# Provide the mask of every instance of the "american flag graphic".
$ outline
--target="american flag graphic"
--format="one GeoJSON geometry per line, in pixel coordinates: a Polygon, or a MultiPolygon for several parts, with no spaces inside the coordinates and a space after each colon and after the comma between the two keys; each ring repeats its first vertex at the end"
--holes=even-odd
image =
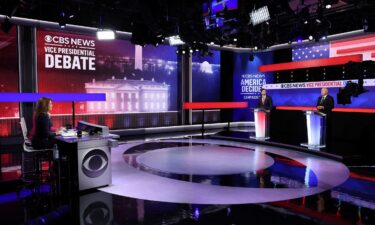
{"type": "Polygon", "coordinates": [[[296,62],[297,61],[314,60],[312,59],[328,58],[351,55],[362,54],[363,58],[363,61],[367,60],[371,60],[375,61],[375,34],[369,35],[364,35],[357,37],[343,39],[335,41],[319,43],[309,44],[298,46],[293,47],[292,52],[292,61],[296,62]]]}
{"type": "Polygon", "coordinates": [[[329,58],[330,56],[329,42],[325,42],[324,43],[320,43],[312,44],[297,46],[292,49],[292,61],[301,61],[317,59],[324,58],[329,58]]]}

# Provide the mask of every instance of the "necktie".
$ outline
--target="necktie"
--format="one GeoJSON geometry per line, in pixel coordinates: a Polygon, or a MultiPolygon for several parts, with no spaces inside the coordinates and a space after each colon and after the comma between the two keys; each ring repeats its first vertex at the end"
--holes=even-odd
{"type": "Polygon", "coordinates": [[[322,105],[325,99],[325,96],[323,96],[321,100],[321,103],[322,105]]]}

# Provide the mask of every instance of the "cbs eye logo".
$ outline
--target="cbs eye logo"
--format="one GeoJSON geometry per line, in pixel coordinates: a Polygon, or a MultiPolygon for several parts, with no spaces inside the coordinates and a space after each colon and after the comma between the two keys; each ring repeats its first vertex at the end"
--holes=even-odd
{"type": "Polygon", "coordinates": [[[52,42],[52,38],[53,40],[52,36],[48,35],[45,36],[45,41],[49,43],[52,42]]]}
{"type": "Polygon", "coordinates": [[[108,158],[105,152],[101,150],[97,149],[94,149],[84,156],[82,163],[82,170],[85,175],[91,178],[95,178],[98,177],[103,174],[108,166],[108,158]]]}
{"type": "Polygon", "coordinates": [[[91,204],[85,209],[85,210],[83,214],[83,220],[85,225],[103,224],[110,224],[111,212],[109,208],[105,203],[101,202],[95,202],[91,204]]]}

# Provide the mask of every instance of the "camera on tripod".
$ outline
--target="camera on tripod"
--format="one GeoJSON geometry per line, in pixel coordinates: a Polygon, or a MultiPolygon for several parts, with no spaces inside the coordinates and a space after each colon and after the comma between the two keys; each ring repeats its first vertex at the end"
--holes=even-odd
{"type": "Polygon", "coordinates": [[[338,104],[351,104],[352,97],[357,97],[361,94],[362,94],[369,91],[365,90],[363,86],[364,84],[364,76],[365,70],[367,73],[371,72],[374,67],[374,63],[372,61],[370,62],[366,61],[362,63],[354,62],[350,62],[346,64],[347,72],[347,74],[349,78],[353,78],[353,80],[357,79],[357,83],[351,80],[347,81],[345,87],[339,89],[339,91],[337,95],[337,100],[338,104]]]}

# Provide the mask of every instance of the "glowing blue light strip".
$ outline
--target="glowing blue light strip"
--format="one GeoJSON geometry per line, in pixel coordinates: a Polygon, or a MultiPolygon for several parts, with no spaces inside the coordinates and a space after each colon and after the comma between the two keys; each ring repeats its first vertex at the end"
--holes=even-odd
{"type": "Polygon", "coordinates": [[[0,93],[0,102],[36,102],[42,97],[46,97],[50,98],[55,102],[73,102],[96,101],[106,101],[106,97],[105,93],[0,93]]]}

